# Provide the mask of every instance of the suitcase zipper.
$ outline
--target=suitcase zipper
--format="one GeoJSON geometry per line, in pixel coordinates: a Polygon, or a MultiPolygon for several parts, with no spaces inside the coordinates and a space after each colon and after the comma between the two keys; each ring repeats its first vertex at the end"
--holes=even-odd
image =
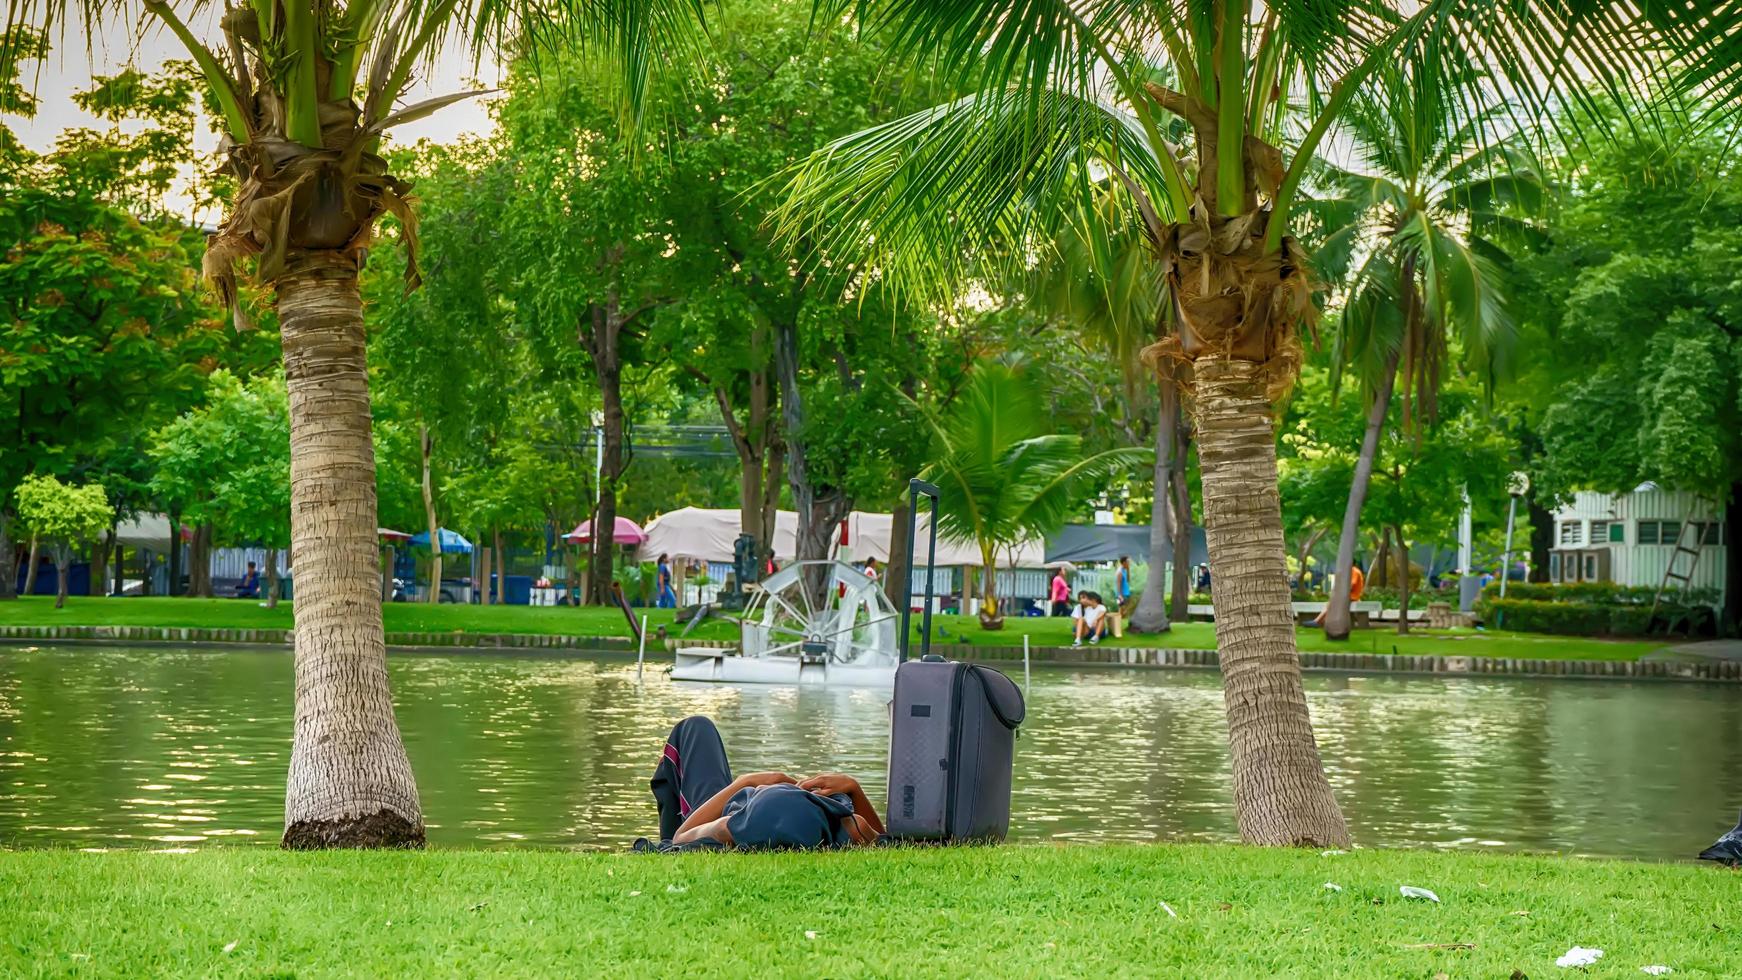
{"type": "Polygon", "coordinates": [[[962,690],[964,678],[971,668],[967,665],[957,663],[952,682],[952,704],[948,744],[949,762],[946,777],[946,799],[943,834],[946,839],[954,837],[954,826],[959,773],[962,763],[960,747],[962,706],[962,690]]]}

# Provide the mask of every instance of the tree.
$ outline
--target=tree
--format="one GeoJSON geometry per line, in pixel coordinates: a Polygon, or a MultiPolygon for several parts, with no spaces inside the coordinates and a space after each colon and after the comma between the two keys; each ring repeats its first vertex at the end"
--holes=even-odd
{"type": "Polygon", "coordinates": [[[148,451],[155,468],[152,487],[158,499],[173,502],[180,513],[195,523],[213,529],[217,541],[266,548],[267,606],[276,607],[279,589],[278,553],[290,544],[290,469],[287,394],[281,377],[264,376],[243,382],[227,372],[216,372],[211,379],[206,402],[156,431],[148,451]]]}
{"type": "Polygon", "coordinates": [[[1367,422],[1341,521],[1334,584],[1323,625],[1328,639],[1347,639],[1350,633],[1350,571],[1382,428],[1402,372],[1402,424],[1409,429],[1436,421],[1438,394],[1456,335],[1461,370],[1473,372],[1491,387],[1507,369],[1516,332],[1506,297],[1507,244],[1527,228],[1518,215],[1541,209],[1543,189],[1528,151],[1517,138],[1496,142],[1489,132],[1502,110],[1497,105],[1460,118],[1446,101],[1457,97],[1435,73],[1407,63],[1381,71],[1372,90],[1353,100],[1343,128],[1361,162],[1358,170],[1325,165],[1317,177],[1341,195],[1323,203],[1349,210],[1318,250],[1319,266],[1338,279],[1352,252],[1367,255],[1354,275],[1335,336],[1332,383],[1337,385],[1345,362],[1356,370],[1367,407],[1367,422]]]}
{"type": "Polygon", "coordinates": [[[983,363],[975,369],[964,390],[932,425],[934,461],[923,474],[940,488],[938,532],[947,539],[974,542],[981,552],[980,621],[984,629],[1001,629],[1003,616],[996,587],[998,558],[1027,538],[1057,531],[1083,502],[1092,484],[1114,473],[1148,461],[1148,449],[1126,448],[1085,456],[1079,436],[1055,434],[1043,406],[1022,372],[997,363],[983,363]]]}
{"type": "Polygon", "coordinates": [[[113,513],[102,485],[69,486],[50,475],[30,475],[20,482],[15,492],[19,516],[36,540],[49,542],[57,572],[57,592],[55,608],[63,608],[68,591],[67,579],[74,550],[80,544],[93,539],[108,527],[113,513]]]}
{"type": "Polygon", "coordinates": [[[1341,845],[1349,835],[1322,769],[1302,690],[1288,601],[1271,412],[1301,362],[1298,329],[1313,310],[1306,256],[1289,234],[1303,177],[1351,98],[1385,64],[1414,57],[1462,93],[1455,110],[1511,99],[1533,114],[1587,77],[1609,89],[1671,79],[1659,56],[1664,50],[1693,50],[1724,36],[1732,14],[1628,4],[1444,0],[1406,5],[1369,0],[1269,5],[1257,16],[1250,0],[1157,0],[1079,5],[1010,3],[923,4],[894,1],[853,6],[898,49],[943,65],[974,94],[830,143],[794,170],[777,221],[784,235],[842,267],[872,270],[881,282],[947,303],[984,280],[987,265],[1023,260],[1051,240],[1097,173],[1114,173],[1154,250],[1176,334],[1150,349],[1152,359],[1189,362],[1210,557],[1218,582],[1218,642],[1228,710],[1237,820],[1244,838],[1257,843],[1341,845]],[[1158,111],[1184,123],[1182,148],[1164,137],[1158,111]],[[1303,132],[1292,127],[1291,103],[1305,104],[1310,119],[1303,132]]]}
{"type": "MultiPolygon", "coordinates": [[[[1737,135],[1733,123],[1709,130],[1683,115],[1666,115],[1664,132],[1638,131],[1567,161],[1568,186],[1544,248],[1520,262],[1519,291],[1526,336],[1546,354],[1532,361],[1514,389],[1543,445],[1529,465],[1535,498],[1549,504],[1581,488],[1624,494],[1648,479],[1667,489],[1688,490],[1724,507],[1731,542],[1742,524],[1742,310],[1742,259],[1735,246],[1735,229],[1742,220],[1742,193],[1731,148],[1737,135]],[[1626,223],[1647,208],[1655,218],[1638,228],[1626,223]]],[[[1727,618],[1742,624],[1742,587],[1727,592],[1727,618]]],[[[1729,547],[1729,582],[1742,582],[1742,548],[1729,547]]]]}
{"type": "MultiPolygon", "coordinates": [[[[395,108],[415,70],[429,63],[447,40],[465,40],[476,53],[509,37],[528,49],[574,35],[622,73],[632,118],[651,67],[671,61],[689,36],[696,11],[680,0],[610,0],[581,4],[350,2],[344,5],[301,0],[240,6],[223,14],[218,45],[203,44],[168,2],[74,4],[59,0],[29,0],[9,7],[7,26],[76,23],[90,37],[112,18],[134,20],[142,9],[178,38],[199,67],[225,136],[226,166],[236,185],[229,212],[209,241],[205,266],[223,301],[238,314],[235,265],[252,259],[255,279],[275,292],[291,418],[293,560],[298,573],[296,722],[287,792],[285,847],[420,846],[425,838],[416,787],[392,711],[378,593],[375,490],[359,269],[380,215],[397,215],[407,247],[416,241],[407,185],[391,174],[378,146],[385,130],[434,112],[466,94],[395,108]]],[[[407,262],[407,286],[419,281],[414,262],[407,262]]]]}
{"type": "Polygon", "coordinates": [[[439,601],[443,562],[439,539],[446,484],[456,473],[479,466],[494,456],[509,427],[512,396],[524,379],[525,347],[496,283],[497,257],[489,246],[498,229],[496,210],[503,198],[499,171],[488,169],[489,147],[470,139],[452,147],[425,147],[399,169],[416,178],[420,194],[419,243],[423,264],[441,273],[414,293],[406,294],[396,285],[401,273],[397,257],[390,257],[365,279],[365,290],[382,311],[370,340],[370,360],[376,367],[374,387],[390,413],[416,426],[423,525],[430,539],[431,583],[426,600],[439,601]]]}
{"type": "MultiPolygon", "coordinates": [[[[1165,334],[1165,307],[1158,304],[1160,284],[1139,222],[1119,204],[1104,180],[1102,188],[1070,224],[1067,232],[1054,247],[1050,261],[1037,263],[1026,290],[1046,308],[1062,315],[1066,324],[1096,339],[1098,347],[1119,366],[1124,397],[1121,428],[1129,445],[1151,441],[1138,430],[1152,427],[1155,451],[1148,574],[1128,626],[1135,632],[1167,632],[1171,627],[1162,571],[1173,557],[1172,600],[1175,614],[1183,617],[1189,591],[1189,554],[1192,519],[1187,469],[1190,440],[1175,384],[1162,384],[1154,427],[1142,426],[1138,351],[1165,334]]],[[[1108,413],[1097,403],[1097,416],[1108,413]]]]}
{"type": "MultiPolygon", "coordinates": [[[[107,129],[67,129],[48,153],[32,154],[0,125],[0,530],[0,599],[13,597],[12,489],[31,472],[104,483],[119,506],[130,509],[143,503],[129,492],[141,483],[135,471],[141,434],[198,400],[206,373],[221,363],[245,368],[262,362],[260,338],[227,336],[216,309],[200,301],[196,280],[198,232],[157,205],[175,172],[196,165],[186,107],[195,85],[180,67],[171,64],[162,78],[144,78],[131,71],[96,79],[74,98],[111,124],[107,129]]],[[[29,115],[34,105],[16,81],[20,60],[46,55],[47,47],[32,33],[14,25],[0,40],[0,89],[14,89],[0,101],[0,112],[29,115]]]]}

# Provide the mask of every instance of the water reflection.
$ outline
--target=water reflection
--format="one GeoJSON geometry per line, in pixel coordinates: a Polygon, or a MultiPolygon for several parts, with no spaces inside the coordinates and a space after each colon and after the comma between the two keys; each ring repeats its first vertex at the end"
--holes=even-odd
{"type": "MultiPolygon", "coordinates": [[[[1684,858],[1725,828],[1742,794],[1742,690],[1700,685],[1312,676],[1308,696],[1328,770],[1359,840],[1370,845],[1547,850],[1660,858],[1684,858]]],[[[882,800],[887,730],[885,697],[879,693],[675,683],[622,662],[495,655],[395,656],[392,667],[401,723],[419,779],[432,841],[446,845],[616,847],[651,828],[647,780],[662,736],[679,716],[701,712],[719,720],[735,766],[808,773],[832,767],[860,775],[873,799],[882,800]]],[[[0,650],[0,844],[183,849],[210,842],[275,844],[281,824],[283,777],[289,752],[291,663],[282,653],[85,649],[0,650]]],[[[1087,669],[1037,671],[1018,752],[1012,837],[1023,840],[1230,839],[1234,833],[1220,690],[1214,673],[1087,669]]]]}

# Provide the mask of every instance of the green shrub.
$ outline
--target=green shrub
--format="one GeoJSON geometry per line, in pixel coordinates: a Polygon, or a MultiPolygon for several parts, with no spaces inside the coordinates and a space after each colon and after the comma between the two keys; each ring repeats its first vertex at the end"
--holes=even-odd
{"type": "MultiPolygon", "coordinates": [[[[1502,599],[1485,594],[1476,604],[1476,611],[1487,626],[1519,631],[1582,636],[1645,636],[1653,633],[1651,604],[1620,603],[1609,605],[1591,602],[1553,601],[1512,597],[1509,590],[1508,598],[1502,599]]],[[[1689,611],[1691,607],[1666,602],[1659,610],[1659,617],[1666,621],[1675,619],[1689,611]]]]}
{"type": "MultiPolygon", "coordinates": [[[[1521,599],[1549,602],[1578,602],[1612,606],[1644,605],[1649,607],[1655,599],[1657,590],[1651,586],[1625,586],[1610,582],[1587,582],[1555,584],[1513,582],[1508,584],[1506,600],[1521,599]]],[[[1713,606],[1719,601],[1720,592],[1711,588],[1690,589],[1685,597],[1685,604],[1692,606],[1713,606]]],[[[1494,582],[1482,591],[1482,598],[1499,598],[1499,582],[1494,582]]]]}
{"type": "Polygon", "coordinates": [[[1527,632],[1589,636],[1605,635],[1610,632],[1612,608],[1592,603],[1556,602],[1524,598],[1501,598],[1484,596],[1476,605],[1476,610],[1487,626],[1527,632]]]}

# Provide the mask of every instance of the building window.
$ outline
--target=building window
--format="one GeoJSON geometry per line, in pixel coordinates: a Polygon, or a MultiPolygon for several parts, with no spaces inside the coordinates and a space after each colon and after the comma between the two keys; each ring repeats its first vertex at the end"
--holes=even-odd
{"type": "Polygon", "coordinates": [[[1608,540],[1608,527],[1610,522],[1603,520],[1592,520],[1590,524],[1590,531],[1589,540],[1592,545],[1602,543],[1608,540]]]}
{"type": "MultiPolygon", "coordinates": [[[[1649,544],[1675,545],[1679,543],[1689,547],[1718,545],[1726,543],[1723,522],[1689,522],[1690,532],[1682,539],[1683,523],[1676,521],[1643,521],[1638,522],[1637,543],[1642,545],[1649,544]]],[[[1611,528],[1612,540],[1620,540],[1613,534],[1619,525],[1611,528]]]]}
{"type": "Polygon", "coordinates": [[[1625,544],[1625,523],[1622,521],[1609,522],[1608,529],[1608,536],[1607,540],[1612,543],[1625,544]]]}
{"type": "Polygon", "coordinates": [[[1559,543],[1562,547],[1571,546],[1577,546],[1583,544],[1583,521],[1562,521],[1560,525],[1559,543]]]}

